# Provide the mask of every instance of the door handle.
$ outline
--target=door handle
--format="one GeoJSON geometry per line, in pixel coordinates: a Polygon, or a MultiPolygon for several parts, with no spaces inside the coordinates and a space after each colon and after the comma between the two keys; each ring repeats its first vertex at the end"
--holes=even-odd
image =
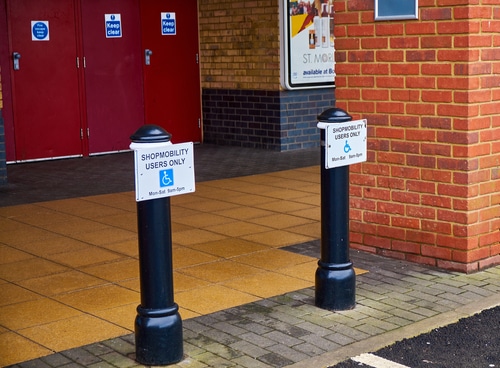
{"type": "Polygon", "coordinates": [[[151,59],[150,61],[151,57],[151,56],[153,52],[149,49],[145,49],[145,65],[150,65],[151,59]]]}
{"type": "Polygon", "coordinates": [[[13,52],[12,56],[13,60],[13,69],[15,70],[19,70],[20,68],[20,64],[19,60],[21,57],[20,53],[16,52],[13,52]]]}

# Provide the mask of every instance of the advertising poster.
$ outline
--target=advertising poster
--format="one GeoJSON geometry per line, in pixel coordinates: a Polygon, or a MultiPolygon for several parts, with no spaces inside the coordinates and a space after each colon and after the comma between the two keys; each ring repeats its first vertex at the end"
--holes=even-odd
{"type": "Polygon", "coordinates": [[[289,89],[334,86],[335,81],[334,36],[334,13],[333,0],[285,0],[285,23],[284,32],[286,37],[285,46],[285,87],[289,89]]]}

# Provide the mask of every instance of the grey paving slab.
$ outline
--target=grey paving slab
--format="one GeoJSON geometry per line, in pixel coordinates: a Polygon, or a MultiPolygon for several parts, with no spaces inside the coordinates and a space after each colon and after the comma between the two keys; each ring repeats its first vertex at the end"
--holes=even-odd
{"type": "MultiPolygon", "coordinates": [[[[431,301],[418,298],[427,295],[418,290],[407,292],[417,302],[423,300],[431,305],[427,307],[400,300],[392,293],[377,294],[377,288],[352,310],[334,312],[316,308],[312,300],[313,288],[308,288],[184,321],[184,360],[172,367],[283,367],[306,368],[323,367],[335,364],[347,358],[385,346],[396,341],[451,323],[489,307],[500,305],[500,289],[496,267],[494,271],[489,270],[471,275],[461,275],[459,288],[457,283],[451,286],[457,294],[444,292],[433,296],[431,301]],[[469,292],[468,279],[474,280],[473,285],[480,279],[484,287],[489,286],[489,295],[469,292]],[[473,299],[450,305],[449,295],[455,297],[465,293],[473,299]],[[440,311],[431,307],[442,303],[448,307],[440,311]]],[[[19,364],[12,367],[141,367],[135,362],[134,339],[133,334],[58,353],[32,361],[19,364]]],[[[352,257],[354,264],[360,263],[370,272],[357,277],[357,290],[367,287],[373,279],[373,273],[386,266],[388,271],[395,266],[385,259],[382,266],[377,256],[353,252],[352,257]]],[[[420,272],[431,277],[415,278],[414,273],[406,281],[413,280],[415,287],[419,286],[418,280],[425,280],[436,285],[447,285],[453,275],[423,267],[420,272]]],[[[406,271],[402,268],[399,272],[403,277],[406,271]]]]}

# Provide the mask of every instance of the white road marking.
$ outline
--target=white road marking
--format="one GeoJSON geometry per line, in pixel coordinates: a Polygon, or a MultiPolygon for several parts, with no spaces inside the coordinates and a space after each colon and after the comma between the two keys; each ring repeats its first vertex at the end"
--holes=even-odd
{"type": "Polygon", "coordinates": [[[365,364],[375,368],[410,368],[410,367],[385,359],[369,353],[365,353],[352,358],[350,359],[359,363],[365,364]]]}

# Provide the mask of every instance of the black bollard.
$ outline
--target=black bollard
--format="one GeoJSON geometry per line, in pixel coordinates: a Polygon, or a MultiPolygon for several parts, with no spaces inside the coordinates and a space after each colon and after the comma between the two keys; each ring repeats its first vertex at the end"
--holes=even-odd
{"type": "MultiPolygon", "coordinates": [[[[326,154],[325,153],[326,129],[322,128],[321,133],[321,256],[315,276],[315,303],[318,307],[329,310],[346,310],[355,308],[355,273],[349,257],[349,165],[325,169],[326,154]]],[[[323,112],[318,118],[320,124],[329,124],[350,122],[353,118],[340,108],[332,108],[323,112]]]]}
{"type": "MultiPolygon", "coordinates": [[[[150,200],[138,201],[137,205],[141,303],[137,308],[137,315],[135,321],[136,359],[140,363],[146,365],[165,365],[177,363],[183,358],[182,320],[178,312],[178,305],[174,302],[173,279],[171,222],[170,205],[170,197],[164,197],[150,200]]],[[[130,137],[132,141],[131,147],[138,153],[142,148],[146,149],[159,144],[170,145],[170,134],[161,128],[153,125],[145,125],[140,128],[130,137]]]]}

